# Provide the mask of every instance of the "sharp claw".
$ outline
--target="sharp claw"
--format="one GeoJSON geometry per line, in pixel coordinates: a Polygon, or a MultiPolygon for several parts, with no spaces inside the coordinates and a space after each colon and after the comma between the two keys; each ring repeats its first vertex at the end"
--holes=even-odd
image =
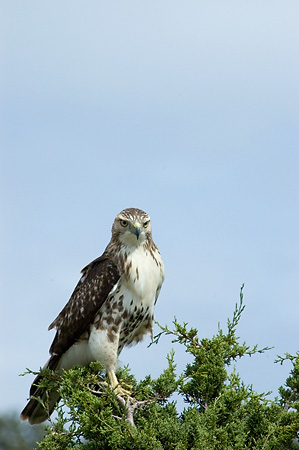
{"type": "MultiPolygon", "coordinates": [[[[122,387],[119,383],[114,371],[112,370],[107,372],[107,375],[109,379],[110,384],[112,388],[116,394],[122,396],[126,396],[130,399],[133,400],[133,397],[130,395],[132,394],[131,390],[128,390],[122,387]]],[[[132,386],[128,385],[125,385],[128,387],[132,389],[132,386]]]]}

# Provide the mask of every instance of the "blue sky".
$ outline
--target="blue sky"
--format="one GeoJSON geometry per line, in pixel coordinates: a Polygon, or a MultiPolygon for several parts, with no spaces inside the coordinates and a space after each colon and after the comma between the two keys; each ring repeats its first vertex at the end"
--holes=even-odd
{"type": "MultiPolygon", "coordinates": [[[[298,224],[299,168],[299,60],[298,56],[299,6],[297,1],[155,1],[107,2],[70,0],[62,2],[3,0],[1,4],[0,48],[1,66],[1,303],[2,313],[1,340],[1,411],[19,410],[25,405],[31,378],[17,376],[27,368],[38,369],[46,361],[53,333],[46,330],[67,301],[79,277],[80,270],[103,251],[110,238],[110,230],[115,215],[125,207],[138,207],[151,214],[154,239],[161,251],[166,267],[166,279],[156,309],[156,320],[170,325],[174,315],[198,329],[200,338],[216,334],[218,321],[225,328],[227,317],[231,317],[243,281],[246,307],[237,334],[250,345],[275,346],[268,354],[242,360],[235,366],[246,383],[251,383],[258,392],[272,390],[274,396],[291,368],[273,363],[277,354],[299,350],[299,261],[298,224]]],[[[159,345],[146,349],[148,341],[121,353],[121,363],[129,363],[138,378],[150,373],[156,377],[166,365],[165,355],[173,346],[166,337],[159,345]]],[[[188,360],[182,349],[175,347],[179,371],[188,360]]]]}

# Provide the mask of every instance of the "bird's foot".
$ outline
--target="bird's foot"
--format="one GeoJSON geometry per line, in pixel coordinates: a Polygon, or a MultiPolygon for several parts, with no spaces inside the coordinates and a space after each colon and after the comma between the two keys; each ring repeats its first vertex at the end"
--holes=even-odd
{"type": "MultiPolygon", "coordinates": [[[[128,397],[130,400],[134,400],[132,396],[132,391],[124,388],[124,387],[119,384],[117,386],[113,388],[114,391],[117,395],[124,396],[128,397]]],[[[129,387],[131,386],[125,385],[129,387]]]]}
{"type": "MultiPolygon", "coordinates": [[[[136,400],[132,397],[132,391],[127,389],[120,384],[119,383],[116,376],[114,371],[109,371],[108,370],[107,375],[109,379],[111,388],[112,388],[117,396],[126,397],[126,399],[132,402],[136,400]]],[[[124,385],[130,389],[132,389],[132,386],[128,385],[124,385]]]]}

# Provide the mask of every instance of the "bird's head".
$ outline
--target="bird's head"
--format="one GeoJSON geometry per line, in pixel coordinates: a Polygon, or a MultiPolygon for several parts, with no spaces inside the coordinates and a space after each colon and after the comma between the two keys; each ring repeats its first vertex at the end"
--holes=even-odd
{"type": "Polygon", "coordinates": [[[123,244],[131,246],[132,245],[138,246],[146,240],[151,238],[151,227],[150,218],[148,214],[141,210],[136,208],[129,208],[125,209],[118,214],[114,221],[112,229],[112,236],[115,237],[123,243],[123,244]]]}

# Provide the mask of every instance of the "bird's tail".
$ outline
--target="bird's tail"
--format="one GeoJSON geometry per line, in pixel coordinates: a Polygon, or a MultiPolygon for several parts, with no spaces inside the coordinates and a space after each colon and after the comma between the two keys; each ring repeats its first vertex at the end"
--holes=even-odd
{"type": "MultiPolygon", "coordinates": [[[[49,418],[60,399],[60,396],[57,390],[53,389],[49,391],[46,391],[38,386],[43,376],[38,374],[31,386],[30,391],[30,398],[27,404],[21,413],[21,420],[28,420],[30,424],[39,424],[49,418]]],[[[60,359],[60,355],[52,355],[44,367],[44,368],[48,368],[51,370],[56,370],[60,359]]]]}

